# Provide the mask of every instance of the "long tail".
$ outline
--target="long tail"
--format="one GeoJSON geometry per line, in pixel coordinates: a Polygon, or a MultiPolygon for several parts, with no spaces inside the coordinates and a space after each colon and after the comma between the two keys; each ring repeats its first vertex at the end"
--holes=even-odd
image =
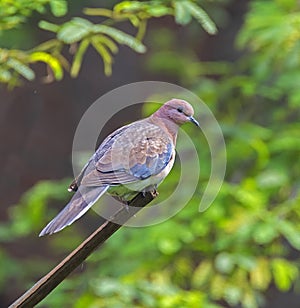
{"type": "Polygon", "coordinates": [[[57,232],[61,230],[67,226],[71,224],[85,214],[107,190],[109,186],[107,185],[105,186],[96,187],[84,186],[80,186],[70,201],[65,207],[53,220],[49,222],[47,226],[40,232],[39,237],[43,236],[47,234],[52,234],[57,232]]]}

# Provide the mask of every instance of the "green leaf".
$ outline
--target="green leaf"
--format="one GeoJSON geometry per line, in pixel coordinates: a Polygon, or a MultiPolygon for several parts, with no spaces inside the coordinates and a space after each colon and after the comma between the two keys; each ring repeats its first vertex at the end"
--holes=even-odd
{"type": "MultiPolygon", "coordinates": [[[[245,270],[249,271],[253,269],[255,265],[255,259],[253,256],[240,254],[236,254],[235,257],[236,264],[241,268],[245,269],[245,270]]],[[[246,228],[242,228],[239,230],[240,234],[242,231],[244,230],[241,230],[246,228]]]]}
{"type": "Polygon", "coordinates": [[[128,18],[131,23],[134,27],[139,27],[140,21],[140,19],[135,15],[129,15],[128,18]]]}
{"type": "Polygon", "coordinates": [[[57,58],[56,58],[49,54],[45,52],[35,52],[31,54],[30,53],[29,58],[30,62],[34,62],[41,61],[49,65],[49,66],[52,70],[55,78],[57,80],[61,80],[63,76],[63,70],[61,65],[57,58]]]}
{"type": "Polygon", "coordinates": [[[296,229],[296,228],[292,222],[281,220],[277,225],[278,230],[285,236],[288,241],[295,249],[300,250],[300,231],[296,229]]]}
{"type": "Polygon", "coordinates": [[[5,83],[10,81],[11,77],[12,79],[12,74],[9,72],[10,71],[2,68],[0,70],[0,81],[5,83]]]}
{"type": "Polygon", "coordinates": [[[209,33],[210,34],[215,34],[217,33],[217,29],[215,24],[210,18],[204,10],[196,4],[192,2],[188,1],[182,1],[182,4],[187,11],[201,24],[205,31],[209,33]]]}
{"type": "Polygon", "coordinates": [[[255,296],[254,292],[250,289],[249,289],[245,292],[243,292],[243,297],[241,303],[242,301],[242,307],[249,308],[258,308],[258,305],[257,305],[255,296]]]}
{"type": "Polygon", "coordinates": [[[168,7],[164,5],[150,5],[147,9],[147,13],[148,13],[153,17],[161,17],[172,13],[171,9],[168,7]]]}
{"type": "Polygon", "coordinates": [[[271,170],[266,170],[258,175],[257,178],[257,182],[259,187],[263,189],[270,188],[282,187],[283,186],[288,182],[288,178],[286,174],[285,175],[284,170],[280,170],[270,169],[271,170]]]}
{"type": "Polygon", "coordinates": [[[265,290],[269,287],[271,280],[271,275],[269,263],[267,259],[262,258],[257,260],[256,264],[252,270],[250,272],[250,277],[251,285],[256,289],[264,291],[265,290]]]}
{"type": "Polygon", "coordinates": [[[111,18],[113,17],[113,11],[109,10],[110,9],[98,8],[84,8],[83,10],[84,14],[91,16],[103,16],[111,18]]]}
{"type": "Polygon", "coordinates": [[[39,25],[40,28],[47,31],[55,32],[55,33],[59,30],[60,26],[57,25],[46,21],[45,20],[41,20],[38,25],[39,25]]]}
{"type": "Polygon", "coordinates": [[[33,49],[33,50],[40,51],[49,51],[49,50],[57,48],[57,47],[62,43],[56,39],[52,39],[52,40],[47,41],[43,43],[42,43],[33,49]]]}
{"type": "Polygon", "coordinates": [[[114,53],[114,54],[118,52],[118,46],[110,39],[103,35],[97,35],[99,36],[94,36],[93,39],[94,41],[94,39],[103,44],[113,53],[114,53]]]}
{"type": "Polygon", "coordinates": [[[77,25],[87,29],[90,29],[93,25],[93,23],[86,19],[78,17],[74,17],[72,20],[72,22],[77,24],[77,25]]]}
{"type": "Polygon", "coordinates": [[[81,40],[82,39],[90,33],[92,28],[93,24],[91,23],[87,20],[80,18],[72,18],[74,19],[69,22],[65,23],[59,30],[57,34],[58,39],[59,39],[65,43],[70,44],[74,43],[81,40]]]}
{"type": "Polygon", "coordinates": [[[183,1],[177,1],[174,3],[175,15],[175,19],[176,23],[183,25],[186,25],[191,21],[192,17],[189,11],[187,9],[186,11],[185,5],[181,2],[183,1]]]}
{"type": "Polygon", "coordinates": [[[298,271],[297,267],[288,261],[282,259],[277,258],[271,261],[272,269],[275,284],[280,291],[287,291],[291,288],[292,284],[298,276],[298,271]]]}
{"type": "Polygon", "coordinates": [[[67,12],[68,8],[67,5],[67,1],[63,0],[51,0],[50,3],[51,12],[52,12],[54,16],[59,17],[64,16],[67,12]]]}
{"type": "Polygon", "coordinates": [[[221,273],[228,274],[232,271],[235,265],[234,256],[226,252],[221,252],[223,253],[218,254],[215,260],[215,266],[217,270],[221,273]]]}
{"type": "Polygon", "coordinates": [[[277,233],[276,225],[270,222],[270,223],[259,222],[254,230],[253,237],[256,243],[261,244],[267,244],[271,242],[272,240],[278,236],[278,231],[277,233]]]}
{"type": "Polygon", "coordinates": [[[291,93],[289,97],[289,105],[290,107],[295,109],[300,108],[300,94],[298,90],[297,88],[297,90],[291,93]]]}
{"type": "Polygon", "coordinates": [[[108,51],[100,41],[93,39],[92,40],[92,44],[102,58],[103,59],[105,75],[110,76],[112,72],[112,68],[111,66],[112,62],[112,58],[109,52],[108,51]]]}
{"type": "Polygon", "coordinates": [[[35,74],[33,70],[28,67],[28,66],[16,59],[10,58],[6,61],[7,65],[13,69],[21,75],[28,80],[32,80],[35,78],[35,74]]]}
{"type": "Polygon", "coordinates": [[[146,48],[140,41],[133,37],[117,29],[115,29],[111,27],[103,25],[94,25],[93,28],[93,32],[96,33],[101,33],[105,34],[109,36],[119,43],[123,44],[128,46],[134,50],[139,53],[144,53],[146,50],[146,48]]]}
{"type": "Polygon", "coordinates": [[[175,253],[181,248],[181,244],[178,240],[174,239],[166,238],[162,238],[158,243],[158,247],[161,252],[166,255],[171,255],[175,253]]]}
{"type": "Polygon", "coordinates": [[[137,1],[122,1],[114,6],[114,11],[119,12],[131,12],[139,10],[144,8],[145,7],[145,3],[137,1]]]}
{"type": "Polygon", "coordinates": [[[277,134],[277,138],[275,138],[271,141],[270,145],[270,149],[271,151],[276,153],[276,152],[280,153],[285,152],[299,151],[300,149],[299,136],[300,138],[300,132],[299,130],[295,132],[291,131],[286,131],[281,134],[277,134]]]}
{"type": "Polygon", "coordinates": [[[213,271],[213,267],[211,262],[207,260],[205,260],[201,262],[199,266],[198,265],[194,271],[192,278],[192,283],[193,287],[198,288],[200,288],[203,284],[209,280],[210,275],[212,275],[213,271]]]}
{"type": "Polygon", "coordinates": [[[89,39],[84,39],[80,44],[74,57],[70,73],[72,77],[77,77],[81,67],[83,56],[85,53],[90,43],[89,39]]]}
{"type": "Polygon", "coordinates": [[[224,297],[227,302],[232,306],[237,306],[241,299],[243,294],[242,290],[239,286],[235,286],[231,285],[227,287],[226,287],[224,291],[224,297]]]}
{"type": "Polygon", "coordinates": [[[218,300],[222,298],[226,286],[226,282],[225,278],[221,275],[219,274],[215,274],[211,279],[210,292],[209,292],[211,297],[214,299],[218,300]]]}

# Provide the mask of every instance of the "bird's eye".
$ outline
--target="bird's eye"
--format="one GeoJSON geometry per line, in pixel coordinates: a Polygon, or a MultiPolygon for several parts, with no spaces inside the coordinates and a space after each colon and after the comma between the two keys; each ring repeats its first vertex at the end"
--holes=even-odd
{"type": "Polygon", "coordinates": [[[183,112],[183,108],[182,107],[178,107],[177,110],[180,114],[181,113],[183,112]]]}

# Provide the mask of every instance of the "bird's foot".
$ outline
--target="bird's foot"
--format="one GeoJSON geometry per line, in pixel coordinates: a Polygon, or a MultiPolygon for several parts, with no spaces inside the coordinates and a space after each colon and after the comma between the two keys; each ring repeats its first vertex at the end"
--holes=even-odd
{"type": "Polygon", "coordinates": [[[157,197],[159,194],[158,190],[155,188],[152,190],[151,191],[152,195],[155,197],[157,197]]]}
{"type": "Polygon", "coordinates": [[[159,194],[157,190],[157,185],[152,185],[146,188],[142,191],[142,196],[145,197],[147,192],[149,192],[154,196],[156,197],[159,194]]]}
{"type": "Polygon", "coordinates": [[[153,194],[152,195],[156,197],[156,195],[157,197],[159,193],[158,192],[157,187],[159,187],[155,184],[156,185],[153,185],[151,190],[149,191],[153,194]]]}

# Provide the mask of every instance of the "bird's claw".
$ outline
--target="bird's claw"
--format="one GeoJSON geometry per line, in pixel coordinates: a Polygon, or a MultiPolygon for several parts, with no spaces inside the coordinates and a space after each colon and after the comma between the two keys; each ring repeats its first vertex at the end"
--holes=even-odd
{"type": "Polygon", "coordinates": [[[155,195],[155,197],[159,195],[159,193],[157,189],[155,187],[151,192],[154,197],[155,195]]]}
{"type": "Polygon", "coordinates": [[[146,188],[142,191],[141,192],[143,197],[146,197],[146,193],[149,192],[153,195],[156,196],[159,194],[157,190],[157,185],[154,185],[150,186],[146,188]]]}

